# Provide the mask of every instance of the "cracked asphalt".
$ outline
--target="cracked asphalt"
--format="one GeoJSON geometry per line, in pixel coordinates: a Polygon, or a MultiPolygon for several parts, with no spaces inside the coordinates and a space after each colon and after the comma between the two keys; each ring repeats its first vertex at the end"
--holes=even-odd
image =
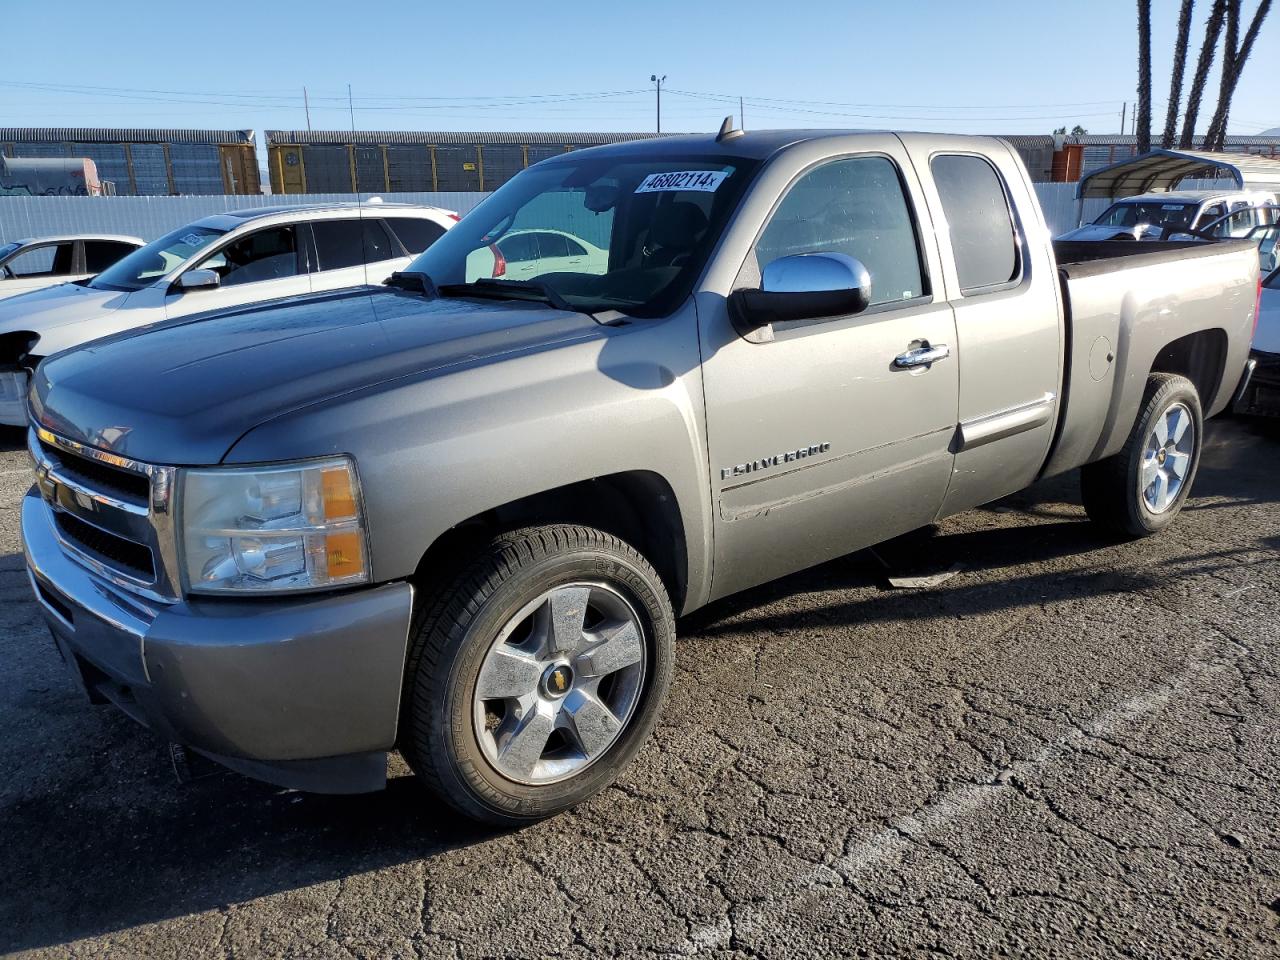
{"type": "Polygon", "coordinates": [[[218,770],[179,786],[163,743],[109,708],[92,708],[73,691],[30,598],[17,539],[18,500],[27,484],[24,455],[10,444],[0,461],[0,951],[35,957],[416,957],[666,955],[728,958],[838,955],[1280,957],[1280,614],[1280,428],[1255,421],[1214,421],[1192,503],[1171,531],[1141,543],[1109,544],[1084,523],[1072,474],[885,547],[880,556],[894,571],[935,572],[963,563],[960,574],[928,591],[888,591],[877,558],[862,552],[724,602],[683,621],[674,688],[655,738],[617,785],[572,813],[514,833],[498,833],[462,821],[421,793],[401,763],[386,793],[340,799],[283,792],[218,770]]]}

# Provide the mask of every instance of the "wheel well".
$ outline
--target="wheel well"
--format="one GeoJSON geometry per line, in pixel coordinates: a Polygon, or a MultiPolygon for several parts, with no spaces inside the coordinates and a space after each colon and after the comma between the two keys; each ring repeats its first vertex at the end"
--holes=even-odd
{"type": "Polygon", "coordinates": [[[625,540],[649,560],[663,579],[676,610],[682,607],[687,587],[687,563],[686,540],[678,505],[670,485],[660,475],[646,471],[634,471],[593,478],[534,494],[478,514],[444,532],[424,554],[414,578],[422,582],[437,582],[459,568],[461,562],[480,550],[492,537],[504,531],[535,524],[572,523],[597,528],[625,540]]]}
{"type": "Polygon", "coordinates": [[[1196,388],[1207,414],[1208,409],[1217,393],[1224,373],[1228,340],[1225,331],[1218,329],[1211,329],[1190,334],[1172,342],[1163,348],[1156,357],[1152,365],[1151,372],[1179,374],[1189,379],[1196,388]]]}

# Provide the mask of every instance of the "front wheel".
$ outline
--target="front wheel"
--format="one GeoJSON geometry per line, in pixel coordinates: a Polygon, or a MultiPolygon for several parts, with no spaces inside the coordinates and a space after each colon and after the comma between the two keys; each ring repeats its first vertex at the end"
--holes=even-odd
{"type": "Polygon", "coordinates": [[[601,531],[578,526],[556,525],[521,530],[496,538],[436,600],[424,604],[414,624],[406,681],[401,747],[414,772],[445,801],[469,817],[503,825],[517,825],[552,815],[584,800],[614,780],[636,754],[653,727],[672,674],[674,618],[665,587],[651,565],[629,545],[601,531]]]}
{"type": "Polygon", "coordinates": [[[1090,520],[1122,536],[1138,538],[1154,535],[1173,521],[1185,503],[1197,471],[1202,448],[1204,422],[1198,393],[1190,380],[1175,374],[1155,373],[1149,377],[1142,407],[1126,444],[1117,455],[1081,468],[1082,499],[1090,520]]]}

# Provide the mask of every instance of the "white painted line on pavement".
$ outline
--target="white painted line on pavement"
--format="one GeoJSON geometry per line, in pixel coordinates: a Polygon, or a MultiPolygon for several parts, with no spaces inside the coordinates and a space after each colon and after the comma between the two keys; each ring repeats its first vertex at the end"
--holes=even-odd
{"type": "Polygon", "coordinates": [[[854,882],[859,874],[896,851],[902,851],[918,839],[938,832],[958,818],[1008,794],[1010,779],[1026,781],[1039,769],[1054,763],[1088,739],[1107,735],[1162,708],[1196,675],[1207,675],[1228,670],[1230,665],[1221,662],[1206,664],[1195,658],[1169,681],[1122,702],[1090,722],[1074,728],[1043,749],[1032,759],[1015,762],[995,774],[989,783],[972,783],[947,791],[911,813],[892,819],[889,826],[856,843],[847,853],[794,878],[794,892],[776,901],[759,903],[732,925],[726,919],[694,929],[690,934],[685,954],[727,947],[733,937],[767,925],[808,892],[818,886],[830,888],[854,882]]]}

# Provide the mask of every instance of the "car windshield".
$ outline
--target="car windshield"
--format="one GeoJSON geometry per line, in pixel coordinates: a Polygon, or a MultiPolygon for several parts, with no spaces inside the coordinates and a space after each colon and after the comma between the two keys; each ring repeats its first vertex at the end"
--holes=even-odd
{"type": "Polygon", "coordinates": [[[11,242],[11,243],[0,245],[0,260],[4,259],[21,247],[21,244],[16,242],[11,242]]]}
{"type": "Polygon", "coordinates": [[[758,162],[726,157],[684,156],[645,159],[586,155],[543,162],[518,175],[475,208],[406,269],[425,274],[448,295],[511,296],[529,295],[588,311],[620,310],[638,316],[664,316],[687,297],[758,162]]]}
{"type": "Polygon", "coordinates": [[[207,246],[226,231],[203,226],[187,226],[178,229],[136,250],[113,265],[89,282],[88,286],[95,289],[126,291],[138,290],[171,272],[184,261],[207,246]]]}
{"type": "Polygon", "coordinates": [[[1131,227],[1141,224],[1162,227],[1164,232],[1177,231],[1184,231],[1189,228],[1197,208],[1195,204],[1149,202],[1135,203],[1115,203],[1097,219],[1093,222],[1098,225],[1131,227]]]}

